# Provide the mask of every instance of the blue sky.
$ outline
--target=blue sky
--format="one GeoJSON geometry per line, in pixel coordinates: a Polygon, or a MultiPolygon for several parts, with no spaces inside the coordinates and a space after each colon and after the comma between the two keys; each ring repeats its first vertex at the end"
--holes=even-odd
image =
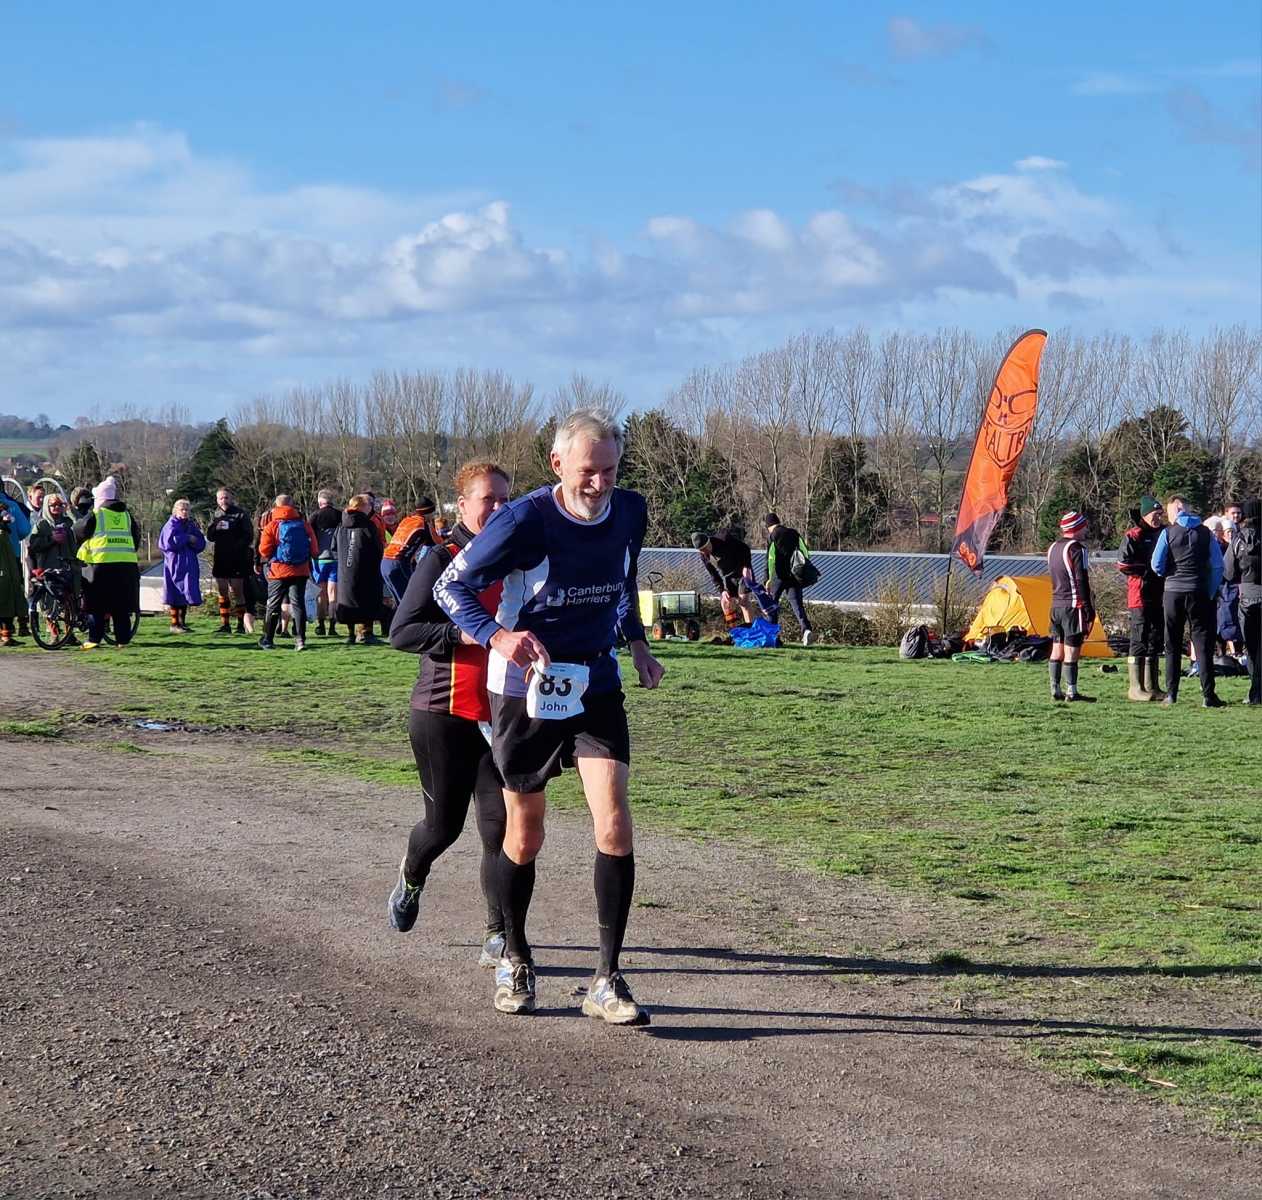
{"type": "Polygon", "coordinates": [[[452,12],[415,4],[115,5],[9,6],[0,17],[0,410],[74,412],[175,399],[210,417],[257,393],[402,367],[497,366],[547,389],[576,369],[624,388],[634,404],[655,404],[690,366],[734,359],[802,330],[863,322],[876,329],[962,324],[984,334],[1014,324],[1125,331],[1260,321],[1262,258],[1259,159],[1262,41],[1256,4],[1073,4],[1037,11],[1006,4],[857,6],[488,4],[452,12]]]}

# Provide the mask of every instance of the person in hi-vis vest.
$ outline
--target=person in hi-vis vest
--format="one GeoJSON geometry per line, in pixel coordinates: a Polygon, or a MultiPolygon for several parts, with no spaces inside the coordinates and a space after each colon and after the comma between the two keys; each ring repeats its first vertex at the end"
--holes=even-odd
{"type": "Polygon", "coordinates": [[[75,533],[79,545],[78,556],[82,563],[85,598],[90,620],[88,640],[83,643],[83,650],[94,650],[100,645],[107,621],[112,619],[115,644],[121,648],[130,641],[133,615],[139,611],[139,578],[138,551],[140,532],[138,524],[123,502],[117,498],[117,483],[112,475],[93,488],[94,510],[76,524],[75,533]]]}

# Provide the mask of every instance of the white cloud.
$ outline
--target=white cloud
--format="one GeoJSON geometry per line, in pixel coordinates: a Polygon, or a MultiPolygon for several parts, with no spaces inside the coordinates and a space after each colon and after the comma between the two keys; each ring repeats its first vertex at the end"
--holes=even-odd
{"type": "Polygon", "coordinates": [[[969,48],[984,48],[989,45],[989,39],[978,26],[944,24],[933,26],[924,25],[909,16],[895,16],[888,21],[887,30],[891,52],[897,59],[910,60],[949,56],[969,48]]]}
{"type": "MultiPolygon", "coordinates": [[[[246,395],[278,378],[318,380],[333,374],[364,374],[381,365],[492,363],[523,373],[563,378],[574,367],[622,378],[650,378],[725,350],[725,338],[758,345],[807,324],[911,317],[930,323],[968,320],[968,313],[1042,312],[1072,274],[1074,296],[1139,307],[1170,291],[1143,287],[1170,257],[1170,230],[1146,226],[1116,200],[1082,190],[1060,160],[1028,155],[1012,169],[921,188],[893,182],[839,185],[840,201],[796,220],[767,207],[706,223],[685,212],[645,214],[639,236],[617,243],[596,233],[586,250],[542,244],[516,222],[508,201],[475,193],[408,195],[334,182],[306,181],[288,188],[265,187],[239,163],[199,155],[179,133],[143,126],[110,136],[16,141],[0,147],[0,394],[38,397],[45,403],[188,388],[199,396],[246,395]]],[[[1189,289],[1214,304],[1235,282],[1193,278],[1189,256],[1177,266],[1189,289]]]]}
{"type": "Polygon", "coordinates": [[[1048,157],[1036,155],[1031,155],[1016,161],[1014,165],[1018,170],[1029,171],[1035,171],[1058,170],[1067,168],[1068,164],[1064,161],[1048,157]]]}

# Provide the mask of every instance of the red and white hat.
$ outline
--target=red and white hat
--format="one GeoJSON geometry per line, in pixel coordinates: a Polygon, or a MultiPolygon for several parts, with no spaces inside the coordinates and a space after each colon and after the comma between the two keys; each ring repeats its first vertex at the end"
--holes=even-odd
{"type": "Polygon", "coordinates": [[[1075,510],[1064,513],[1059,522],[1060,533],[1064,536],[1070,537],[1083,531],[1088,523],[1086,515],[1075,510]]]}

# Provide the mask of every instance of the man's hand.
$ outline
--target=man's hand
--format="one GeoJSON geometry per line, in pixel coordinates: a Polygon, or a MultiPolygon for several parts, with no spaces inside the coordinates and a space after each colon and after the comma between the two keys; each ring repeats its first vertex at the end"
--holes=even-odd
{"type": "Polygon", "coordinates": [[[753,583],[755,579],[754,573],[751,567],[744,567],[742,570],[742,578],[748,583],[753,583]]]}
{"type": "Polygon", "coordinates": [[[492,636],[489,643],[491,648],[518,667],[536,667],[541,671],[545,671],[552,665],[547,651],[540,640],[528,631],[516,632],[500,629],[492,636]]]}
{"type": "Polygon", "coordinates": [[[646,641],[637,641],[630,644],[631,656],[639,678],[640,686],[651,689],[656,688],[660,683],[664,675],[664,667],[652,654],[646,641]]]}
{"type": "Polygon", "coordinates": [[[473,646],[479,644],[473,637],[463,630],[459,630],[458,644],[469,646],[473,646]]]}

